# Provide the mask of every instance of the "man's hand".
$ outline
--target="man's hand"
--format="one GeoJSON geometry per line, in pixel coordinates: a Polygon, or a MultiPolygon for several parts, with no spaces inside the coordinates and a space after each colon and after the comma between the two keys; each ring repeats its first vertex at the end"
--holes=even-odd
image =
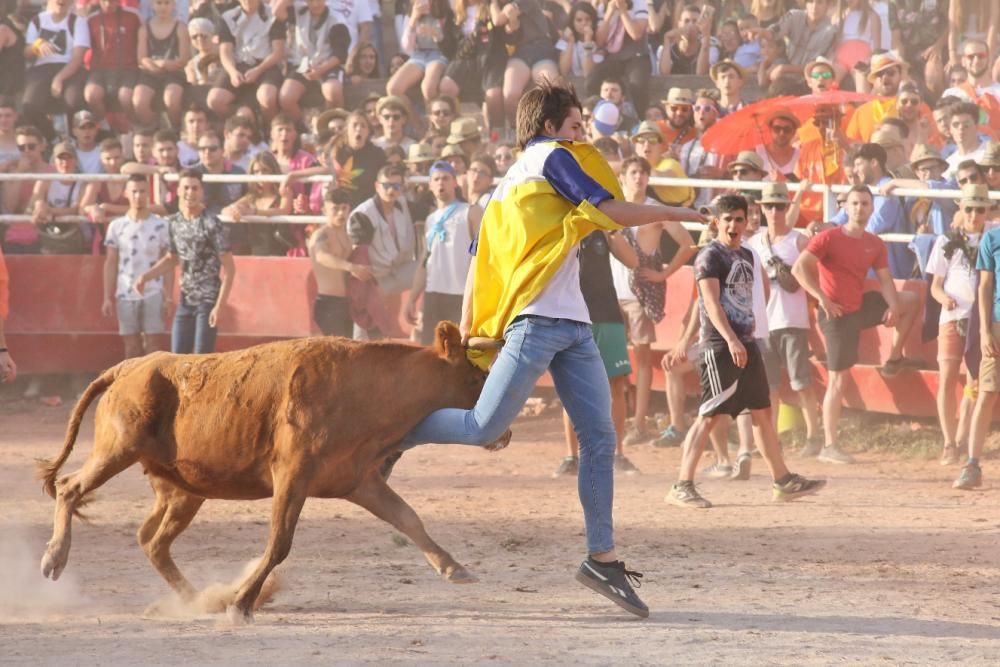
{"type": "Polygon", "coordinates": [[[404,320],[412,326],[417,326],[419,317],[416,308],[416,302],[412,299],[408,299],[405,305],[404,312],[404,320]]]}
{"type": "Polygon", "coordinates": [[[15,363],[8,352],[6,351],[0,353],[0,382],[7,383],[14,381],[17,374],[17,369],[15,363]]]}
{"type": "Polygon", "coordinates": [[[899,307],[891,307],[887,309],[883,317],[883,322],[884,326],[891,328],[895,327],[900,318],[899,307]]]}
{"type": "Polygon", "coordinates": [[[220,309],[220,305],[216,304],[210,312],[208,321],[209,327],[213,328],[217,328],[219,319],[220,309]]]}
{"type": "Polygon", "coordinates": [[[231,85],[235,88],[240,87],[246,83],[245,75],[237,71],[230,73],[230,79],[231,85]]]}
{"type": "Polygon", "coordinates": [[[879,188],[880,193],[885,196],[891,195],[898,187],[897,182],[893,179],[881,186],[879,188]]]}
{"type": "Polygon", "coordinates": [[[262,73],[259,67],[253,67],[244,72],[243,77],[245,83],[250,84],[255,83],[262,73]]]}
{"type": "Polygon", "coordinates": [[[103,316],[107,318],[111,318],[114,313],[114,308],[113,301],[110,297],[105,297],[102,304],[101,308],[101,312],[103,316]]]}
{"type": "Polygon", "coordinates": [[[54,45],[48,41],[40,38],[35,44],[35,51],[39,59],[52,56],[57,54],[57,51],[54,45]]]}
{"type": "Polygon", "coordinates": [[[837,303],[824,296],[820,302],[820,306],[828,319],[832,319],[840,317],[844,314],[843,308],[837,303]]]}
{"type": "Polygon", "coordinates": [[[369,281],[373,279],[373,275],[370,266],[358,264],[351,264],[349,271],[353,277],[360,281],[365,282],[369,281]]]}
{"type": "Polygon", "coordinates": [[[737,337],[732,340],[728,341],[728,346],[729,352],[734,363],[737,367],[742,369],[746,366],[748,358],[747,352],[745,346],[737,337]]]}
{"type": "Polygon", "coordinates": [[[647,267],[644,267],[637,269],[636,273],[640,280],[650,283],[659,282],[666,282],[667,277],[664,271],[660,271],[647,267]]]}
{"type": "Polygon", "coordinates": [[[994,358],[1000,356],[1000,343],[993,334],[991,328],[987,327],[981,329],[981,352],[984,357],[992,357],[994,358]]]}

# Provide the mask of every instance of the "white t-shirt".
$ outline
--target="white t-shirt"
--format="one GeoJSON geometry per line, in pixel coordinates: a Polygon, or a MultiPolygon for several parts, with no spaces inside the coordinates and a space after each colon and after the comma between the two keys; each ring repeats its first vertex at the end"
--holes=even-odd
{"type": "MultiPolygon", "coordinates": [[[[572,48],[571,70],[570,74],[574,76],[585,76],[583,67],[584,59],[586,52],[581,42],[575,41],[571,47],[564,39],[560,38],[555,44],[555,48],[560,52],[564,51],[568,48],[572,48]]],[[[596,49],[592,51],[592,60],[595,65],[604,61],[604,55],[596,49]]]]}
{"type": "MultiPolygon", "coordinates": [[[[980,97],[984,94],[990,94],[1000,102],[1000,83],[995,83],[985,86],[976,88],[976,92],[980,97]]],[[[942,93],[942,97],[949,96],[953,96],[967,102],[974,102],[963,88],[956,87],[952,87],[947,89],[942,93]]]]}
{"type": "Polygon", "coordinates": [[[350,37],[350,43],[348,47],[348,53],[352,51],[358,40],[360,23],[373,21],[370,0],[328,0],[328,7],[338,17],[340,22],[346,24],[350,37]]]}
{"type": "Polygon", "coordinates": [[[754,264],[753,270],[754,278],[752,293],[754,324],[754,338],[759,340],[769,338],[769,330],[764,284],[765,275],[760,256],[756,250],[744,239],[742,246],[752,251],[754,264]]]}
{"type": "Polygon", "coordinates": [[[984,155],[986,147],[988,142],[984,141],[974,150],[970,153],[960,155],[957,149],[950,155],[946,159],[949,165],[947,169],[944,173],[944,178],[950,178],[954,176],[959,164],[967,160],[971,160],[979,162],[984,155]]]}
{"type": "MultiPolygon", "coordinates": [[[[136,221],[125,215],[112,221],[108,228],[105,242],[105,246],[116,248],[119,254],[116,290],[116,299],[137,300],[144,298],[133,287],[138,278],[152,267],[171,246],[167,221],[153,214],[141,221],[136,221]]],[[[163,288],[162,278],[156,278],[145,285],[144,295],[161,292],[163,288]]]]}
{"type": "Polygon", "coordinates": [[[100,158],[100,151],[99,146],[95,145],[93,149],[85,151],[77,147],[76,150],[80,171],[87,174],[96,174],[105,173],[100,158]]]}
{"type": "Polygon", "coordinates": [[[193,167],[201,161],[197,149],[186,142],[182,140],[177,142],[178,154],[178,160],[182,168],[188,168],[193,167]]]}
{"type": "Polygon", "coordinates": [[[37,22],[33,20],[29,22],[25,35],[26,43],[30,45],[39,38],[45,39],[54,46],[56,52],[52,55],[39,58],[31,62],[33,66],[51,64],[65,64],[69,62],[74,48],[82,48],[89,49],[91,45],[89,29],[86,18],[69,14],[62,20],[54,23],[50,11],[40,13],[37,17],[37,22]],[[69,25],[73,19],[73,28],[70,32],[69,25]]]}
{"type": "MultiPolygon", "coordinates": [[[[943,288],[945,293],[956,301],[957,307],[951,310],[941,308],[939,324],[970,318],[976,294],[976,275],[974,266],[970,266],[963,253],[957,250],[952,253],[950,259],[945,257],[945,247],[950,239],[943,235],[935,240],[927,264],[927,273],[944,278],[943,288]]],[[[980,240],[980,234],[969,234],[969,245],[977,247],[980,240]]]]}

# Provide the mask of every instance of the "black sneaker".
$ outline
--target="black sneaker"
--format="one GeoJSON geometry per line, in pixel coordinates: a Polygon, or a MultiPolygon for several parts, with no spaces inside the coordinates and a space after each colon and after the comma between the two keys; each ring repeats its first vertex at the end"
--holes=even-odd
{"type": "Polygon", "coordinates": [[[624,609],[637,616],[644,618],[648,617],[649,609],[632,589],[641,587],[642,573],[627,570],[623,562],[603,563],[587,558],[581,565],[575,576],[577,581],[614,602],[624,609]]]}
{"type": "Polygon", "coordinates": [[[827,482],[823,479],[817,480],[808,479],[797,474],[792,474],[788,480],[782,484],[776,482],[772,483],[773,497],[774,502],[784,502],[791,501],[804,496],[815,494],[825,486],[827,482]]]}
{"type": "Polygon", "coordinates": [[[574,456],[566,456],[561,461],[556,471],[552,475],[553,478],[557,478],[571,475],[576,476],[578,472],[579,464],[578,458],[574,456]]]}

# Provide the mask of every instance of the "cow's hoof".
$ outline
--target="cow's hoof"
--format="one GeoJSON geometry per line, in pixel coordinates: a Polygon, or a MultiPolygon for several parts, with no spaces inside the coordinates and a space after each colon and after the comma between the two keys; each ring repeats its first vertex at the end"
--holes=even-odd
{"type": "Polygon", "coordinates": [[[451,583],[462,584],[478,583],[478,578],[463,567],[459,566],[445,575],[445,579],[451,583]]]}
{"type": "Polygon", "coordinates": [[[512,437],[512,432],[509,428],[502,436],[493,442],[483,446],[487,451],[494,452],[504,449],[509,445],[512,437]]]}
{"type": "Polygon", "coordinates": [[[235,626],[242,626],[251,625],[253,622],[253,612],[249,609],[244,610],[234,605],[229,605],[226,610],[227,617],[230,623],[235,626]]]}
{"type": "Polygon", "coordinates": [[[54,581],[58,580],[67,563],[68,552],[68,548],[55,548],[49,546],[41,561],[41,572],[44,578],[50,578],[54,581]]]}

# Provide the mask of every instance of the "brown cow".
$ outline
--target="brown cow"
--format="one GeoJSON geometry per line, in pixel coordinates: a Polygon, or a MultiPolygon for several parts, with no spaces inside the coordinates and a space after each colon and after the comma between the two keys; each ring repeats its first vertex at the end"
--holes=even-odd
{"type": "Polygon", "coordinates": [[[136,462],[141,462],[156,494],[156,505],[137,533],[139,542],[157,571],[186,601],[197,594],[169,555],[170,544],[186,529],[206,499],[256,499],[274,497],[268,545],[256,569],[241,583],[227,611],[234,622],[249,621],[266,577],[288,555],[299,514],[307,497],[344,498],[361,506],[407,535],[423,552],[430,564],[450,582],[476,580],[429,537],[414,510],[389,488],[378,469],[409,430],[431,411],[446,407],[473,408],[486,376],[467,361],[458,329],[446,321],[437,327],[435,346],[425,348],[399,343],[363,343],[328,337],[270,343],[235,352],[203,355],[155,354],[125,361],[105,372],[87,388],[71,415],[63,450],[55,462],[39,461],[44,488],[56,501],[53,536],[41,561],[42,574],[57,579],[66,565],[71,541],[71,520],[91,492],[136,462]],[[73,445],[89,403],[106,391],[96,410],[94,449],[81,470],[55,480],[73,445]]]}

